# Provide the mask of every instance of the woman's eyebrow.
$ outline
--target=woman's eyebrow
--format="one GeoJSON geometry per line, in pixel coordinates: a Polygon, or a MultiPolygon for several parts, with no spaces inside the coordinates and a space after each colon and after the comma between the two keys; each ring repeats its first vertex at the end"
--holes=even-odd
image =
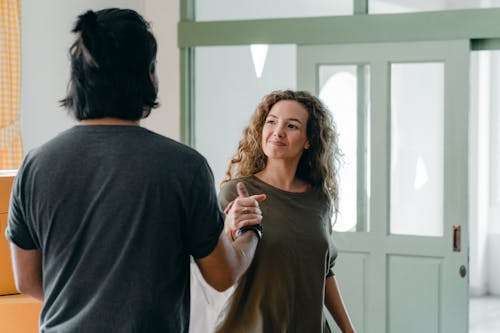
{"type": "MultiPolygon", "coordinates": [[[[290,121],[294,121],[298,122],[302,124],[302,120],[301,122],[298,118],[288,118],[285,120],[290,121]]],[[[278,117],[272,114],[268,114],[268,116],[266,117],[270,118],[268,117],[278,118],[278,117]]]]}

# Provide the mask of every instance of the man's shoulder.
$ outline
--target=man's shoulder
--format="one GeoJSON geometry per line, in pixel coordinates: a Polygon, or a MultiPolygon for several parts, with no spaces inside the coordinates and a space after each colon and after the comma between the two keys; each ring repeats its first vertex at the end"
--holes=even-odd
{"type": "Polygon", "coordinates": [[[171,138],[144,128],[141,128],[145,137],[145,140],[150,141],[152,145],[159,149],[165,150],[169,150],[173,154],[183,155],[189,158],[204,160],[204,158],[198,151],[191,147],[185,144],[171,138]]]}
{"type": "Polygon", "coordinates": [[[62,147],[74,145],[78,146],[95,141],[101,142],[105,140],[116,143],[117,140],[126,145],[134,144],[150,151],[167,152],[174,154],[183,155],[195,159],[204,159],[202,155],[194,149],[184,144],[173,139],[140,126],[75,126],[61,132],[51,139],[30,151],[31,155],[40,155],[55,149],[59,152],[62,147]]]}

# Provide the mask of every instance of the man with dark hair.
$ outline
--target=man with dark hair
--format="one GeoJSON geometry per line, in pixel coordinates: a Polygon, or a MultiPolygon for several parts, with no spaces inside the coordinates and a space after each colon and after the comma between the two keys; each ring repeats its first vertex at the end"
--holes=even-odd
{"type": "Polygon", "coordinates": [[[249,266],[261,235],[260,222],[262,218],[258,203],[265,195],[248,196],[240,183],[240,198],[236,199],[226,217],[219,210],[211,171],[205,159],[193,149],[140,127],[138,122],[157,106],[157,87],[155,73],[156,41],[144,19],[133,10],[107,9],[95,12],[89,11],[79,17],[73,31],[78,36],[71,49],[71,77],[67,96],[62,102],[80,123],[38,148],[30,151],[24,160],[13,185],[6,236],[10,239],[16,283],[19,290],[44,302],[40,317],[40,332],[187,332],[189,323],[189,277],[190,255],[194,258],[207,282],[218,290],[224,290],[233,284],[249,266]]]}

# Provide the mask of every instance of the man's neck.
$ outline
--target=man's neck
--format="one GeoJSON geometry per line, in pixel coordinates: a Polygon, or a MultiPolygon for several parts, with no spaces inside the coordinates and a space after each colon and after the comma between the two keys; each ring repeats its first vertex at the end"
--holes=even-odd
{"type": "Polygon", "coordinates": [[[132,126],[139,126],[139,121],[131,120],[127,120],[118,118],[106,117],[107,118],[88,119],[82,120],[78,123],[81,125],[113,125],[132,126]]]}

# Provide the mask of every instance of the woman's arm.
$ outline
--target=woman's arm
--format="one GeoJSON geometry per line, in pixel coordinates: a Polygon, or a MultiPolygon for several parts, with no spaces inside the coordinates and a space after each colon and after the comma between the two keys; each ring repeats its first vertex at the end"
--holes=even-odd
{"type": "Polygon", "coordinates": [[[326,278],[325,287],[325,304],[335,321],[343,333],[354,333],[355,330],[348,314],[345,306],[342,299],[338,285],[336,281],[335,276],[330,276],[326,278]]]}

